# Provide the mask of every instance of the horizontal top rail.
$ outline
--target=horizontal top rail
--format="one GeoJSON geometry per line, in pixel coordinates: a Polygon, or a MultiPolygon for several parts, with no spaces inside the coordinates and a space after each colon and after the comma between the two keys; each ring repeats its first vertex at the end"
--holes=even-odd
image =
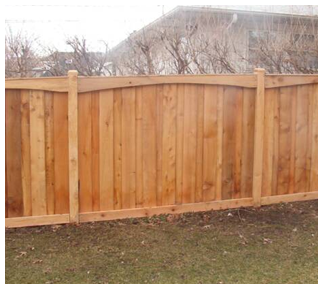
{"type": "Polygon", "coordinates": [[[50,78],[45,77],[41,78],[29,78],[9,79],[5,79],[5,88],[8,89],[23,89],[42,90],[58,92],[67,92],[68,90],[68,77],[56,77],[50,78]]]}
{"type": "Polygon", "coordinates": [[[256,75],[175,75],[169,76],[143,76],[121,77],[80,77],[78,81],[78,92],[88,92],[92,91],[109,89],[151,85],[162,84],[203,84],[220,85],[237,86],[251,88],[256,88],[256,75]]]}
{"type": "Polygon", "coordinates": [[[318,83],[318,75],[266,75],[265,80],[265,88],[273,88],[290,86],[301,85],[310,84],[314,84],[318,83]]]}
{"type": "MultiPolygon", "coordinates": [[[[132,76],[102,77],[98,76],[88,77],[78,77],[78,93],[110,89],[152,85],[161,84],[200,84],[221,85],[234,86],[248,88],[257,88],[257,76],[253,74],[222,74],[220,75],[169,75],[147,76],[132,76]]],[[[23,89],[42,90],[58,92],[68,92],[68,77],[55,77],[49,78],[27,78],[5,79],[5,89],[23,89]]],[[[266,74],[265,79],[265,88],[273,88],[309,84],[314,84],[318,83],[318,75],[274,75],[266,74]]]]}

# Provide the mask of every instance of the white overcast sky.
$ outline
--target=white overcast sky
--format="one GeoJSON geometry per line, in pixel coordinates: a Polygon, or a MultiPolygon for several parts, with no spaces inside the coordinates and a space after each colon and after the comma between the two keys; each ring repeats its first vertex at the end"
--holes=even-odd
{"type": "MultiPolygon", "coordinates": [[[[84,1],[78,5],[69,4],[70,2],[66,1],[67,5],[61,4],[46,4],[45,0],[35,5],[25,4],[21,1],[6,1],[5,10],[6,30],[10,26],[12,31],[23,31],[38,38],[41,43],[45,45],[52,45],[62,51],[66,51],[65,40],[70,36],[76,35],[83,36],[93,44],[93,50],[100,50],[100,41],[103,40],[109,44],[110,48],[117,44],[128,36],[132,32],[141,28],[177,6],[163,5],[139,6],[132,5],[122,6],[108,5],[109,1],[104,2],[90,1],[84,1]]],[[[48,1],[47,3],[58,3],[56,2],[48,1]]]]}
{"type": "MultiPolygon", "coordinates": [[[[128,4],[124,4],[119,0],[117,6],[114,2],[105,0],[6,0],[1,0],[5,2],[5,14],[6,29],[10,28],[13,32],[22,31],[35,37],[37,37],[40,44],[54,46],[61,51],[66,51],[68,48],[65,43],[67,38],[75,35],[84,37],[92,44],[91,51],[97,51],[103,48],[102,40],[109,44],[110,49],[116,45],[134,31],[138,30],[156,19],[176,7],[176,5],[137,5],[137,1],[128,1],[128,4]]],[[[285,9],[289,10],[291,6],[275,5],[249,5],[239,6],[235,5],[241,9],[264,11],[273,11],[278,9],[282,13],[285,9]]],[[[189,0],[185,0],[181,5],[190,5],[189,0]]],[[[308,7],[314,6],[292,6],[293,7],[308,7]]],[[[211,4],[220,4],[212,0],[211,4]]],[[[220,5],[207,5],[212,6],[225,7],[220,5]]],[[[175,3],[172,0],[167,3],[175,3]]],[[[227,6],[228,5],[230,1],[226,1],[227,6]]]]}

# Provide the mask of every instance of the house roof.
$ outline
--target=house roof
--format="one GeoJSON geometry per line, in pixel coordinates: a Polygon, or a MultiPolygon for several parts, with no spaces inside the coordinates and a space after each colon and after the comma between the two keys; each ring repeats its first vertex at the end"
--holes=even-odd
{"type": "MultiPolygon", "coordinates": [[[[144,30],[148,30],[153,27],[160,24],[178,13],[187,12],[194,13],[198,13],[209,12],[231,14],[268,16],[278,17],[293,18],[297,18],[310,19],[317,18],[317,6],[309,6],[315,8],[310,11],[310,9],[303,9],[294,10],[294,12],[291,8],[289,13],[283,11],[288,11],[288,6],[286,5],[284,6],[280,5],[281,7],[285,7],[285,9],[275,9],[268,5],[256,6],[252,5],[242,6],[223,6],[178,6],[173,9],[164,15],[158,18],[152,22],[145,26],[139,30],[132,33],[129,37],[136,37],[136,35],[140,35],[144,30]]],[[[126,42],[128,38],[126,38],[118,44],[111,49],[110,53],[113,55],[113,53],[118,51],[126,42]]],[[[298,7],[309,7],[304,5],[298,5],[298,7]]]]}

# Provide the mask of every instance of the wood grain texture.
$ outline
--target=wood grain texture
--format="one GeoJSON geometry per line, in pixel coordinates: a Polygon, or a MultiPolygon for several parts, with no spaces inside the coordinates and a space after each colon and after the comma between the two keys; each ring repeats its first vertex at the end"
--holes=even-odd
{"type": "Polygon", "coordinates": [[[31,181],[32,203],[32,212],[33,216],[42,215],[46,215],[47,211],[46,184],[45,161],[45,136],[44,103],[44,92],[40,91],[32,90],[30,94],[30,150],[31,172],[31,181]]]}
{"type": "Polygon", "coordinates": [[[197,133],[196,138],[197,136],[196,145],[196,177],[195,198],[195,202],[202,202],[203,200],[203,142],[204,136],[203,138],[204,130],[204,85],[199,85],[197,88],[197,102],[198,100],[197,107],[197,133]]]}
{"type": "Polygon", "coordinates": [[[210,80],[194,80],[195,76],[164,77],[114,78],[109,79],[93,78],[92,84],[87,80],[82,85],[95,90],[81,93],[77,81],[84,78],[69,77],[68,92],[42,91],[38,81],[32,90],[6,90],[6,145],[5,174],[6,218],[12,219],[19,218],[8,222],[9,226],[56,223],[64,221],[75,222],[80,217],[81,221],[140,216],[161,213],[220,208],[250,204],[259,205],[279,202],[312,199],[317,196],[318,178],[318,95],[316,77],[290,76],[266,76],[261,70],[251,77],[245,78],[246,82],[257,80],[252,86],[241,85],[242,77],[231,76],[210,80]]]}
{"type": "Polygon", "coordinates": [[[318,75],[267,75],[265,81],[265,87],[268,88],[282,87],[295,86],[309,84],[317,84],[318,82],[318,75]]]}
{"type": "Polygon", "coordinates": [[[79,94],[78,99],[78,143],[79,175],[79,197],[80,199],[79,204],[80,208],[80,212],[85,212],[92,211],[92,145],[92,127],[91,98],[91,93],[85,93],[83,94],[79,94]]]}
{"type": "Polygon", "coordinates": [[[163,89],[163,85],[157,85],[156,88],[156,138],[157,146],[156,157],[157,165],[156,163],[157,173],[157,189],[156,202],[157,206],[161,206],[162,205],[163,183],[163,173],[162,169],[163,163],[163,95],[164,93],[163,89]]]}
{"type": "Polygon", "coordinates": [[[291,165],[291,168],[294,164],[294,169],[293,173],[290,173],[290,177],[293,178],[294,184],[293,188],[288,193],[302,192],[306,192],[308,187],[308,183],[307,164],[308,150],[310,150],[310,139],[308,134],[309,124],[308,126],[309,110],[309,93],[310,91],[307,86],[298,86],[294,98],[297,103],[297,107],[295,107],[293,111],[295,115],[295,128],[296,134],[294,138],[292,137],[295,147],[290,151],[294,151],[294,161],[291,165]]]}
{"type": "Polygon", "coordinates": [[[264,126],[266,129],[266,133],[264,134],[263,157],[263,165],[262,186],[262,196],[268,196],[272,195],[273,189],[273,170],[274,148],[274,104],[276,95],[279,91],[276,89],[266,89],[265,96],[265,102],[264,106],[265,111],[264,118],[264,126]]]}
{"type": "Polygon", "coordinates": [[[222,179],[223,184],[222,189],[222,199],[230,199],[241,196],[241,154],[242,132],[242,90],[238,88],[227,87],[224,91],[223,121],[223,139],[222,148],[223,152],[222,179]]]}
{"type": "Polygon", "coordinates": [[[77,85],[78,75],[77,71],[68,71],[68,81],[69,85],[68,96],[68,163],[69,191],[69,207],[70,223],[79,223],[79,182],[78,175],[79,177],[78,168],[78,98],[77,85]]]}
{"type": "Polygon", "coordinates": [[[163,95],[162,110],[163,114],[162,147],[162,205],[171,205],[175,204],[176,176],[176,126],[177,90],[177,85],[163,85],[163,95]]]}
{"type": "Polygon", "coordinates": [[[189,85],[185,85],[185,93],[184,116],[184,132],[183,155],[183,195],[182,199],[183,203],[191,203],[195,202],[196,180],[196,169],[197,147],[197,127],[198,105],[198,89],[196,86],[188,84],[189,85]]]}
{"type": "Polygon", "coordinates": [[[92,192],[92,211],[100,211],[100,152],[100,131],[99,127],[100,113],[100,103],[99,92],[93,92],[91,95],[91,125],[92,123],[91,132],[91,151],[92,155],[91,156],[92,192]]]}
{"type": "Polygon", "coordinates": [[[311,159],[310,180],[310,190],[308,191],[314,191],[318,189],[318,85],[314,85],[312,91],[312,103],[313,101],[312,110],[312,119],[311,117],[312,124],[311,145],[311,159]]]}
{"type": "Polygon", "coordinates": [[[69,159],[68,136],[68,98],[67,93],[54,93],[54,137],[55,141],[54,154],[55,180],[55,213],[60,214],[64,214],[69,213],[69,159]]]}
{"type": "MultiPolygon", "coordinates": [[[[31,178],[30,155],[30,111],[29,98],[30,92],[27,90],[22,90],[21,93],[21,171],[22,190],[23,196],[23,206],[24,216],[32,216],[32,207],[31,184],[31,178]]],[[[48,191],[46,187],[47,192],[48,191]]]]}
{"type": "Polygon", "coordinates": [[[224,132],[223,125],[223,121],[224,121],[223,117],[224,97],[224,87],[222,86],[218,86],[217,91],[217,117],[218,115],[217,122],[217,142],[216,146],[217,148],[216,169],[216,192],[215,199],[217,200],[221,200],[222,198],[222,187],[223,165],[223,130],[224,132]]]}
{"type": "Polygon", "coordinates": [[[54,150],[55,146],[54,129],[54,94],[51,92],[45,92],[44,98],[45,106],[45,156],[46,184],[47,206],[47,214],[51,215],[55,214],[55,155],[54,150]]]}
{"type": "Polygon", "coordinates": [[[217,96],[218,88],[215,86],[210,86],[206,85],[204,92],[204,114],[203,149],[203,201],[210,201],[215,200],[216,187],[217,157],[217,120],[218,116],[217,109],[217,96]]]}
{"type": "Polygon", "coordinates": [[[6,133],[6,148],[7,182],[8,186],[7,191],[8,217],[19,217],[23,216],[23,211],[24,207],[23,203],[22,184],[21,153],[21,113],[20,109],[21,101],[20,91],[16,90],[6,90],[6,121],[5,125],[6,133]]]}
{"type": "Polygon", "coordinates": [[[142,88],[142,112],[143,148],[144,146],[143,155],[143,202],[146,207],[156,206],[157,202],[157,108],[156,87],[152,86],[147,86],[142,88]]]}
{"type": "Polygon", "coordinates": [[[113,197],[114,203],[114,209],[122,209],[122,100],[123,102],[122,96],[122,92],[120,88],[114,91],[113,115],[114,123],[113,139],[114,141],[114,193],[113,197]]]}
{"type": "Polygon", "coordinates": [[[22,89],[30,90],[28,89],[35,90],[45,91],[62,92],[67,92],[69,87],[68,82],[68,78],[66,77],[47,77],[43,78],[33,78],[11,79],[6,79],[5,81],[5,85],[6,89],[18,89],[24,90],[22,89]]]}
{"type": "Polygon", "coordinates": [[[137,87],[135,91],[136,95],[136,151],[136,207],[142,207],[143,205],[144,200],[143,193],[143,149],[144,151],[143,142],[143,106],[142,87],[137,87]]]}
{"type": "Polygon", "coordinates": [[[100,180],[100,210],[109,210],[114,208],[114,201],[113,197],[114,187],[114,127],[113,108],[113,104],[114,98],[113,90],[109,90],[105,91],[100,91],[100,106],[99,125],[100,145],[99,143],[100,151],[99,149],[100,172],[99,176],[100,180]]]}
{"type": "Polygon", "coordinates": [[[165,76],[161,75],[155,76],[148,76],[104,77],[80,77],[78,81],[78,89],[79,93],[109,89],[130,87],[143,86],[155,86],[165,84],[192,84],[196,86],[200,84],[221,85],[239,87],[255,88],[257,84],[257,80],[255,75],[225,75],[179,75],[171,76],[169,75],[165,76]]]}
{"type": "Polygon", "coordinates": [[[177,86],[177,98],[176,121],[176,171],[175,175],[176,180],[176,184],[175,203],[178,204],[182,204],[183,190],[183,154],[184,132],[184,114],[185,92],[185,85],[181,84],[177,86]]]}
{"type": "Polygon", "coordinates": [[[257,90],[253,89],[243,88],[242,105],[242,120],[241,153],[240,157],[241,161],[241,197],[244,198],[248,197],[252,197],[253,175],[253,169],[254,147],[254,139],[255,117],[255,99],[256,91],[257,90]]]}
{"type": "Polygon", "coordinates": [[[264,132],[264,128],[265,90],[265,69],[255,69],[255,73],[257,76],[257,88],[255,106],[255,126],[254,149],[254,157],[253,162],[254,160],[253,171],[253,184],[252,193],[254,201],[254,206],[260,206],[260,202],[262,185],[263,160],[263,148],[264,132]]]}
{"type": "Polygon", "coordinates": [[[279,147],[278,160],[277,193],[278,195],[287,194],[289,191],[290,167],[290,163],[291,141],[291,121],[292,113],[291,115],[292,97],[292,88],[281,88],[280,90],[279,103],[280,101],[279,118],[279,147]]]}
{"type": "Polygon", "coordinates": [[[122,132],[121,136],[122,140],[122,208],[125,209],[134,208],[136,203],[136,174],[135,144],[136,146],[135,137],[136,137],[135,130],[136,126],[135,117],[135,90],[132,88],[126,88],[122,90],[122,132]]]}

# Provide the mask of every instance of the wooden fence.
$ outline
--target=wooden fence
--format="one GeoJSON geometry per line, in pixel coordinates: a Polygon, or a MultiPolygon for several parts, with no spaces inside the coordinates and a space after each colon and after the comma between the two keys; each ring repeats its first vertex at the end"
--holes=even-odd
{"type": "Polygon", "coordinates": [[[265,75],[264,70],[258,69],[252,75],[210,75],[119,77],[78,77],[75,71],[70,71],[68,77],[24,79],[6,79],[6,227],[13,227],[115,219],[120,218],[150,216],[156,214],[256,206],[278,202],[314,199],[318,197],[318,75],[265,75]]]}

